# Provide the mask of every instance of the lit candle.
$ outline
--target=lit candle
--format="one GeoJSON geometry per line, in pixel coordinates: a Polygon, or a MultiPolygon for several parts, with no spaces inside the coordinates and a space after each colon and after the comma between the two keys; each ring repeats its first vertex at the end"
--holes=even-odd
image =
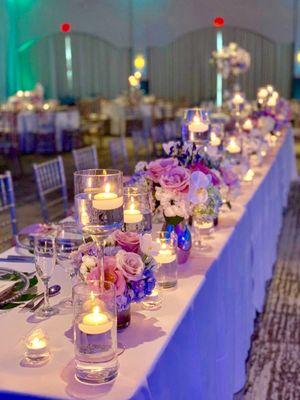
{"type": "Polygon", "coordinates": [[[30,361],[37,362],[42,361],[48,359],[49,355],[48,344],[48,340],[44,333],[41,329],[36,329],[28,335],[25,342],[26,348],[26,356],[30,361]]]}
{"type": "Polygon", "coordinates": [[[265,88],[261,88],[258,92],[258,98],[262,99],[266,99],[268,97],[269,93],[267,89],[265,88]]]}
{"type": "Polygon", "coordinates": [[[233,104],[237,106],[242,104],[244,103],[244,99],[243,96],[240,95],[242,94],[236,93],[233,98],[232,101],[233,104]]]}
{"type": "Polygon", "coordinates": [[[212,131],[211,133],[210,140],[210,145],[215,147],[220,145],[221,143],[221,139],[215,134],[216,133],[212,131]]]}
{"type": "Polygon", "coordinates": [[[122,196],[118,197],[119,196],[115,193],[110,192],[110,185],[108,182],[105,186],[105,191],[101,193],[98,193],[94,195],[92,204],[95,209],[100,210],[111,210],[116,209],[123,206],[123,198],[122,196]]]}
{"type": "Polygon", "coordinates": [[[275,96],[274,98],[273,94],[268,100],[267,102],[267,106],[271,107],[275,107],[277,102],[277,97],[275,96]]]}
{"type": "Polygon", "coordinates": [[[209,126],[201,121],[200,117],[197,115],[196,114],[193,118],[192,122],[188,125],[188,128],[191,133],[198,133],[205,132],[208,130],[209,126]]]}
{"type": "Polygon", "coordinates": [[[247,119],[244,123],[243,125],[243,129],[247,131],[251,131],[253,129],[253,125],[251,119],[247,119]]]}
{"type": "Polygon", "coordinates": [[[249,169],[243,178],[243,181],[247,182],[251,182],[253,179],[254,175],[255,175],[253,170],[251,169],[249,169]]]}
{"type": "Polygon", "coordinates": [[[213,228],[214,224],[213,221],[206,221],[202,222],[198,225],[196,226],[202,230],[211,230],[209,229],[213,228]]]}
{"type": "Polygon", "coordinates": [[[167,247],[165,243],[164,242],[161,246],[161,248],[156,256],[154,256],[156,262],[160,264],[163,264],[170,263],[176,260],[176,253],[173,251],[169,249],[167,249],[167,247]]]}
{"type": "Polygon", "coordinates": [[[229,143],[226,148],[227,151],[232,154],[236,154],[241,152],[241,148],[238,144],[235,137],[231,137],[229,143]]]}
{"type": "Polygon", "coordinates": [[[143,217],[142,213],[137,209],[135,207],[134,201],[132,197],[131,198],[131,203],[129,207],[129,209],[125,209],[124,212],[124,222],[127,223],[138,223],[142,221],[143,217]]]}
{"type": "Polygon", "coordinates": [[[86,314],[83,316],[82,321],[83,322],[79,323],[78,327],[80,331],[86,334],[93,334],[93,335],[105,333],[112,329],[113,323],[109,318],[107,314],[100,311],[100,307],[99,306],[95,306],[92,311],[92,313],[86,314]]]}

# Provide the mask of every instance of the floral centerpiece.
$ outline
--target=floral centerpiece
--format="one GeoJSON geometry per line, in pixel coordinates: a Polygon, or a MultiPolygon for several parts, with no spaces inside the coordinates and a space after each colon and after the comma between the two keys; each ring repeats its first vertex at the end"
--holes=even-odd
{"type": "Polygon", "coordinates": [[[218,71],[224,79],[227,79],[230,75],[237,76],[243,73],[247,72],[250,66],[251,60],[250,54],[245,50],[237,45],[238,44],[231,42],[228,46],[224,46],[221,50],[217,51],[213,51],[212,56],[212,61],[216,66],[218,71]]]}
{"type": "MultiPolygon", "coordinates": [[[[142,236],[134,232],[123,232],[117,229],[107,240],[104,252],[104,272],[105,280],[111,282],[115,285],[117,308],[119,312],[127,309],[132,302],[138,302],[142,300],[151,293],[156,283],[154,274],[156,263],[153,257],[155,255],[156,247],[149,239],[148,235],[142,236]]],[[[72,259],[75,266],[79,269],[82,280],[87,282],[101,279],[97,254],[98,252],[97,247],[94,242],[91,242],[81,245],[77,251],[72,253],[72,259]]]]}
{"type": "MultiPolygon", "coordinates": [[[[240,185],[238,176],[234,171],[232,166],[225,157],[223,153],[218,152],[216,148],[208,146],[205,153],[202,148],[193,143],[184,143],[177,141],[179,142],[170,142],[163,145],[164,150],[169,157],[176,157],[180,165],[184,166],[192,172],[199,171],[210,177],[210,182],[214,189],[218,189],[218,194],[220,194],[222,198],[228,198],[228,193],[238,192],[240,185]]],[[[216,192],[212,193],[212,190],[209,191],[209,196],[215,197],[216,192]]],[[[231,207],[229,201],[225,202],[231,207]]]]}

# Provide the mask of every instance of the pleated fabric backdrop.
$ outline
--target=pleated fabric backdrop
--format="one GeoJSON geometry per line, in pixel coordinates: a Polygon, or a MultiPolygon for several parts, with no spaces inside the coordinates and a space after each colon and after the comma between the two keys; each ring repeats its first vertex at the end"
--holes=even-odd
{"type": "Polygon", "coordinates": [[[34,43],[23,51],[19,53],[19,79],[21,88],[31,89],[36,82],[40,82],[44,85],[47,96],[53,98],[60,98],[69,96],[75,98],[98,95],[108,98],[114,98],[122,92],[127,89],[127,80],[130,73],[130,52],[128,48],[119,48],[97,37],[88,34],[80,33],[70,33],[71,53],[72,76],[68,78],[67,74],[68,68],[66,59],[65,44],[65,34],[55,34],[44,38],[34,43]]]}
{"type": "MultiPolygon", "coordinates": [[[[207,28],[188,33],[169,44],[161,47],[153,47],[148,49],[149,59],[148,69],[151,92],[158,96],[175,100],[183,98],[194,104],[204,100],[211,100],[215,98],[216,90],[216,72],[214,67],[209,64],[212,51],[216,49],[216,28],[207,28]]],[[[290,98],[291,89],[293,56],[293,44],[278,44],[267,38],[253,32],[238,28],[226,27],[222,29],[224,46],[232,41],[237,43],[251,53],[251,68],[247,73],[240,77],[240,82],[242,89],[250,99],[255,97],[257,87],[271,82],[284,97],[290,98]]],[[[226,81],[224,87],[226,88],[226,81]]]]}

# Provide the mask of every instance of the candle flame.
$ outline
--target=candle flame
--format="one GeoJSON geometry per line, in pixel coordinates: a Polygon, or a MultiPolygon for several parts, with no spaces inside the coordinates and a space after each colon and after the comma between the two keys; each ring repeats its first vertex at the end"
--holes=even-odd
{"type": "Polygon", "coordinates": [[[107,175],[107,172],[104,168],[103,173],[103,175],[107,175]]]}
{"type": "Polygon", "coordinates": [[[165,250],[167,247],[168,246],[164,243],[162,243],[161,248],[163,250],[165,250]]]}
{"type": "Polygon", "coordinates": [[[135,205],[133,196],[131,196],[131,203],[129,208],[131,209],[129,210],[135,210],[135,205]]]}
{"type": "Polygon", "coordinates": [[[105,186],[105,193],[110,193],[110,185],[108,182],[105,186]]]}
{"type": "Polygon", "coordinates": [[[100,314],[100,307],[98,306],[94,306],[93,309],[93,315],[96,316],[100,314]]]}
{"type": "Polygon", "coordinates": [[[39,346],[40,342],[40,338],[36,337],[34,337],[31,343],[33,347],[35,347],[39,346]]]}
{"type": "Polygon", "coordinates": [[[193,118],[193,122],[197,124],[201,123],[200,122],[200,119],[198,115],[195,115],[193,118]]]}

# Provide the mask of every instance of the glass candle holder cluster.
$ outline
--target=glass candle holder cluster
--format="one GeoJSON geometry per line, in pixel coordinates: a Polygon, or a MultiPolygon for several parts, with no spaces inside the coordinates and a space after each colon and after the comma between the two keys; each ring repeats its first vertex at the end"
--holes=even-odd
{"type": "Polygon", "coordinates": [[[208,112],[204,109],[198,108],[185,109],[182,125],[182,138],[184,142],[189,141],[197,144],[202,146],[207,145],[210,139],[210,120],[208,112]]]}
{"type": "Polygon", "coordinates": [[[104,281],[104,285],[99,285],[99,281],[91,281],[87,284],[82,283],[73,287],[74,333],[75,363],[76,372],[75,376],[80,382],[92,384],[101,384],[111,381],[116,378],[118,371],[117,346],[117,315],[114,283],[104,281]]]}
{"type": "Polygon", "coordinates": [[[124,230],[130,232],[135,232],[142,233],[151,232],[152,228],[152,216],[150,204],[149,195],[145,189],[135,186],[124,187],[124,230]]]}

